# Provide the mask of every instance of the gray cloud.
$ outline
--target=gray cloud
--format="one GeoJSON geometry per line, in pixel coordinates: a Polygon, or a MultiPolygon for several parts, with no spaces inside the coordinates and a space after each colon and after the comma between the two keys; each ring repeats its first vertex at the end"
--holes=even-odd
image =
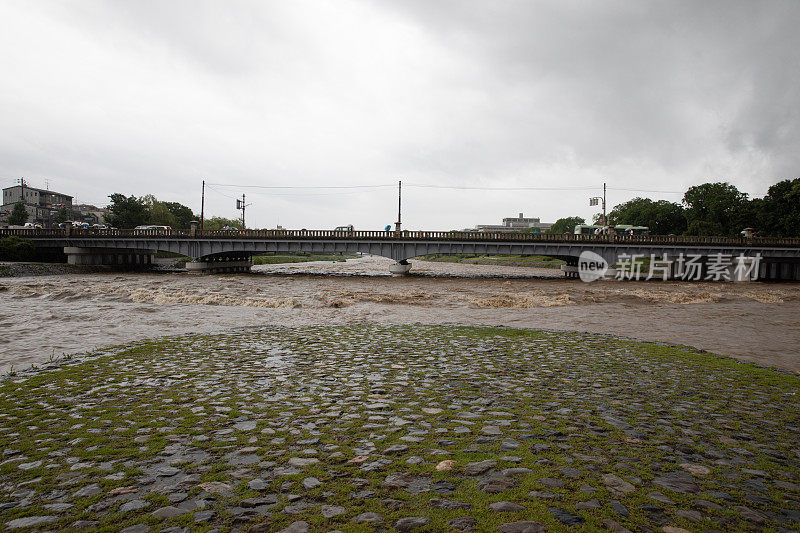
{"type": "MultiPolygon", "coordinates": [[[[101,204],[109,193],[151,194],[199,208],[199,181],[271,185],[373,184],[394,182],[500,186],[598,186],[604,181],[619,188],[682,190],[701,181],[724,179],[757,196],[779,179],[797,176],[800,96],[800,5],[792,1],[732,2],[546,2],[404,1],[329,3],[308,0],[294,2],[118,1],[70,3],[9,1],[0,4],[0,18],[10,22],[0,38],[0,68],[10,74],[0,90],[0,178],[4,187],[21,175],[41,186],[48,177],[58,189],[101,204]]],[[[407,188],[407,219],[414,227],[451,228],[492,221],[520,211],[550,220],[572,214],[590,215],[586,192],[474,193],[407,188]]],[[[258,224],[323,227],[352,222],[361,227],[381,227],[394,219],[390,189],[355,194],[282,196],[251,190],[258,224]]],[[[230,197],[242,192],[234,187],[210,191],[210,212],[233,217],[230,197]]],[[[617,192],[609,201],[613,205],[637,194],[617,192]]]]}

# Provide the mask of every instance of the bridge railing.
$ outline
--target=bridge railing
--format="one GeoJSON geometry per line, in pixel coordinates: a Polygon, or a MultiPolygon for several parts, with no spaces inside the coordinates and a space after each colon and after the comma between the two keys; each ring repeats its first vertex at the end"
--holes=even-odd
{"type": "Polygon", "coordinates": [[[516,242],[624,244],[698,246],[717,245],[758,247],[763,246],[800,247],[800,238],[738,237],[655,235],[588,235],[511,232],[407,231],[347,231],[325,230],[174,230],[151,229],[147,230],[125,229],[63,229],[53,228],[49,229],[0,229],[0,237],[13,236],[24,238],[107,238],[169,239],[250,239],[291,240],[360,240],[425,241],[516,242]]]}

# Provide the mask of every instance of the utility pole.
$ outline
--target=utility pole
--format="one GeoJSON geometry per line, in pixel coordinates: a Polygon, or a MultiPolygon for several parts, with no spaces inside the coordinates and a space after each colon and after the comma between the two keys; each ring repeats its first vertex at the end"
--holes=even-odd
{"type": "Polygon", "coordinates": [[[246,206],[245,201],[246,198],[244,193],[241,200],[237,199],[236,202],[236,208],[242,210],[242,230],[246,229],[245,228],[245,210],[246,206]]]}
{"type": "Polygon", "coordinates": [[[602,202],[602,208],[603,212],[602,219],[602,225],[607,227],[606,202],[606,182],[603,185],[603,197],[592,197],[588,200],[590,200],[590,206],[594,206],[598,205],[598,203],[602,202]]]}
{"type": "Polygon", "coordinates": [[[602,204],[603,212],[603,222],[604,226],[607,226],[606,205],[606,184],[604,181],[603,188],[603,200],[602,204]]]}
{"type": "Polygon", "coordinates": [[[204,218],[204,198],[205,180],[202,180],[201,204],[201,215],[200,228],[201,232],[203,230],[204,218]]]}
{"type": "Polygon", "coordinates": [[[395,231],[400,232],[401,230],[401,200],[402,182],[400,179],[398,182],[398,216],[396,224],[396,228],[395,231]]]}

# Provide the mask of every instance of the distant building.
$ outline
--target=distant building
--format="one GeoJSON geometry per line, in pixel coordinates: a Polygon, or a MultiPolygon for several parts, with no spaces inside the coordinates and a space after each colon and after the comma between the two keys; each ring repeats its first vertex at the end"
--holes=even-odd
{"type": "Polygon", "coordinates": [[[108,209],[102,208],[89,204],[79,204],[74,206],[72,219],[91,224],[104,224],[106,215],[108,214],[108,209]]]}
{"type": "Polygon", "coordinates": [[[539,218],[526,218],[520,212],[518,217],[510,217],[502,219],[502,225],[478,225],[474,228],[467,228],[463,231],[492,232],[509,232],[524,231],[532,229],[535,231],[544,232],[552,226],[552,223],[542,223],[539,218]]]}
{"type": "Polygon", "coordinates": [[[63,206],[72,212],[72,196],[52,191],[30,187],[24,183],[3,189],[2,205],[0,207],[0,220],[6,221],[16,203],[22,202],[28,212],[28,222],[48,226],[53,224],[53,218],[63,206]]]}

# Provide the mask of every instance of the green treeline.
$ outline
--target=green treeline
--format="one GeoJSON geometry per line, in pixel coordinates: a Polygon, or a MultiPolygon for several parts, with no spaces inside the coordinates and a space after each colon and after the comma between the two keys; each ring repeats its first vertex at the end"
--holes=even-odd
{"type": "MultiPolygon", "coordinates": [[[[122,194],[116,193],[109,196],[111,203],[106,207],[110,210],[106,217],[106,223],[113,227],[121,229],[128,229],[143,225],[151,225],[168,226],[174,229],[188,229],[192,220],[200,220],[199,215],[194,214],[190,208],[177,202],[163,202],[158,200],[152,195],[137,197],[132,195],[127,197],[122,194]]],[[[221,217],[213,217],[204,221],[204,230],[217,230],[226,226],[241,229],[241,220],[229,219],[221,217]]]]}
{"type": "MultiPolygon", "coordinates": [[[[642,198],[636,198],[616,206],[608,213],[609,225],[625,224],[650,227],[650,234],[665,235],[736,236],[745,228],[753,228],[760,236],[781,237],[800,237],[800,178],[790,180],[784,180],[770,187],[764,198],[750,198],[731,184],[721,182],[707,183],[689,188],[680,203],[642,198]]],[[[585,223],[582,217],[567,217],[558,220],[548,232],[553,233],[571,233],[575,225],[585,223]]]]}

